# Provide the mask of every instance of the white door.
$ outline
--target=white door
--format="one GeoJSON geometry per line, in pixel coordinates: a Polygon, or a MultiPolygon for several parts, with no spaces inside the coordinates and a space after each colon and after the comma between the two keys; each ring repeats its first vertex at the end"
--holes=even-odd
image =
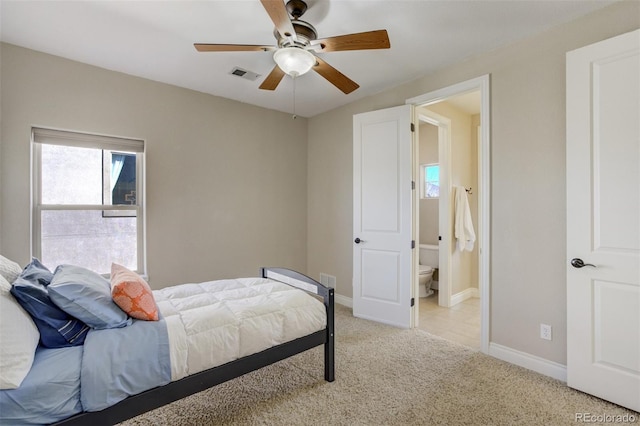
{"type": "Polygon", "coordinates": [[[640,30],[573,51],[567,54],[567,375],[569,386],[640,412],[640,30]]]}
{"type": "Polygon", "coordinates": [[[353,312],[355,316],[407,328],[411,326],[413,265],[412,232],[412,201],[414,194],[412,187],[412,135],[411,131],[412,105],[404,105],[398,107],[354,115],[354,173],[353,297],[353,312]]]}

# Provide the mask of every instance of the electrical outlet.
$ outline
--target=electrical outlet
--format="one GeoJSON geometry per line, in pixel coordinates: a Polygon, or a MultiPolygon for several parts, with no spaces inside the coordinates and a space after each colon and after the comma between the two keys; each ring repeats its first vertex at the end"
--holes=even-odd
{"type": "Polygon", "coordinates": [[[546,340],[552,340],[552,328],[550,325],[544,324],[540,324],[540,338],[546,340]]]}

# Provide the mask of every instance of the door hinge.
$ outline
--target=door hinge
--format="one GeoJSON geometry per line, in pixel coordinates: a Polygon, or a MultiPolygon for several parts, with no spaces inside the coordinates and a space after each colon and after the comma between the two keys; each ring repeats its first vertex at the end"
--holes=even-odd
{"type": "Polygon", "coordinates": [[[441,235],[440,237],[439,235],[438,240],[441,241],[442,239],[441,235]]]}
{"type": "Polygon", "coordinates": [[[415,190],[415,181],[412,181],[411,184],[411,189],[414,190],[415,190]]]}
{"type": "Polygon", "coordinates": [[[415,127],[414,123],[411,123],[410,128],[411,128],[411,132],[415,132],[415,127]]]}
{"type": "Polygon", "coordinates": [[[412,308],[415,304],[415,298],[411,298],[411,306],[412,308]]]}
{"type": "Polygon", "coordinates": [[[411,243],[411,249],[415,249],[415,240],[412,240],[411,243]]]}

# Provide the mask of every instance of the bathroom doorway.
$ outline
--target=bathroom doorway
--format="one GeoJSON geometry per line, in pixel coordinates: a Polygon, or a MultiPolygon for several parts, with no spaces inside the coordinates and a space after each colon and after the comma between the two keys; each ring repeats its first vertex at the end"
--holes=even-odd
{"type": "Polygon", "coordinates": [[[415,322],[420,329],[488,353],[489,306],[488,301],[488,212],[487,205],[489,185],[488,161],[488,117],[483,117],[483,111],[488,111],[488,99],[483,102],[482,95],[488,92],[488,76],[407,101],[415,105],[417,130],[416,147],[416,205],[417,253],[415,279],[417,301],[415,322]],[[459,245],[455,235],[456,217],[456,190],[465,196],[475,239],[463,238],[469,243],[459,245]],[[431,269],[430,285],[425,285],[425,270],[431,269]],[[439,172],[438,179],[433,179],[436,166],[439,172]],[[434,185],[439,185],[439,191],[432,190],[434,185]],[[430,268],[419,266],[426,263],[430,268]]]}

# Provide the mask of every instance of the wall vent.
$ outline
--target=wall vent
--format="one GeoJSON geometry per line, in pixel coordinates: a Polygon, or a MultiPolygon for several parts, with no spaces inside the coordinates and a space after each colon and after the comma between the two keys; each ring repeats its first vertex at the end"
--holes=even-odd
{"type": "Polygon", "coordinates": [[[252,81],[255,81],[260,75],[254,72],[249,71],[241,68],[239,67],[235,67],[231,70],[230,74],[236,76],[252,81]]]}
{"type": "Polygon", "coordinates": [[[334,288],[335,290],[336,284],[336,277],[334,276],[323,273],[320,273],[320,283],[328,287],[334,288]]]}

